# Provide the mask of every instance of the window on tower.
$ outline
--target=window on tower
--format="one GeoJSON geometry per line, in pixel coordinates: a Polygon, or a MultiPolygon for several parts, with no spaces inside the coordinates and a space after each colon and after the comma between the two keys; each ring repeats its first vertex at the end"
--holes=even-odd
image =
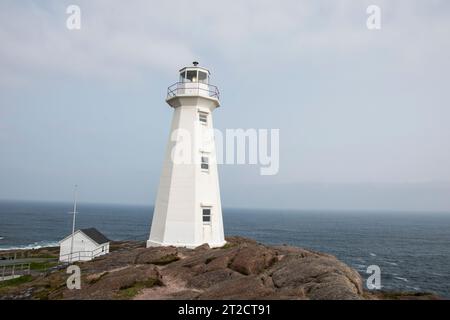
{"type": "Polygon", "coordinates": [[[203,208],[202,211],[202,219],[204,224],[210,224],[211,222],[211,208],[203,208]]]}
{"type": "Polygon", "coordinates": [[[201,168],[202,170],[209,171],[209,160],[207,156],[202,156],[201,159],[201,168]]]}
{"type": "Polygon", "coordinates": [[[207,120],[208,114],[203,112],[199,112],[199,119],[200,123],[204,124],[205,125],[207,124],[207,120]]]}

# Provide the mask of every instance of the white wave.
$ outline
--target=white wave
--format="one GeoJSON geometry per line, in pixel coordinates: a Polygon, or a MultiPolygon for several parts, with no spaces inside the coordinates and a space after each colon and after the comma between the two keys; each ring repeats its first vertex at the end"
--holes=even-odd
{"type": "Polygon", "coordinates": [[[398,266],[398,264],[394,262],[385,261],[385,263],[395,266],[398,266]]]}
{"type": "Polygon", "coordinates": [[[397,277],[393,277],[396,279],[401,280],[405,282],[408,282],[408,279],[407,278],[399,277],[395,276],[397,277]]]}
{"type": "Polygon", "coordinates": [[[370,256],[375,257],[376,257],[376,254],[374,253],[370,253],[370,256]]]}
{"type": "Polygon", "coordinates": [[[417,291],[421,290],[419,287],[407,286],[406,287],[414,290],[417,291]]]}
{"type": "Polygon", "coordinates": [[[15,246],[10,246],[0,247],[0,251],[13,250],[17,250],[34,249],[38,249],[48,247],[52,247],[59,246],[59,243],[56,241],[43,241],[39,242],[36,242],[31,244],[15,246]]]}

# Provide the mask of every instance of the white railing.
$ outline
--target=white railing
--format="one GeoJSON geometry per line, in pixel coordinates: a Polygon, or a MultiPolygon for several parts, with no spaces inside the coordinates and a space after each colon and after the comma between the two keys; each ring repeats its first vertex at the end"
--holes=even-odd
{"type": "Polygon", "coordinates": [[[71,253],[60,255],[60,256],[59,260],[63,262],[80,261],[88,261],[94,259],[94,258],[106,253],[106,251],[101,247],[91,251],[79,251],[71,253]]]}
{"type": "Polygon", "coordinates": [[[219,100],[219,91],[217,87],[213,85],[200,82],[178,82],[168,87],[167,94],[167,99],[177,96],[195,95],[211,97],[219,100]]]}
{"type": "Polygon", "coordinates": [[[1,277],[0,278],[2,281],[9,277],[12,278],[17,277],[15,276],[20,276],[28,274],[29,276],[31,268],[31,264],[29,263],[12,263],[10,264],[5,264],[0,266],[1,277]]]}

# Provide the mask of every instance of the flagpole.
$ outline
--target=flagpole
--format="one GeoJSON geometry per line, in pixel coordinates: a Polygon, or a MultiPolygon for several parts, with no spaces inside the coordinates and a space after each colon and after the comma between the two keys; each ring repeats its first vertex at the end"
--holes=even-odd
{"type": "Polygon", "coordinates": [[[73,213],[72,232],[71,244],[70,255],[70,262],[72,262],[73,249],[74,241],[75,226],[76,218],[77,200],[77,185],[75,185],[74,188],[74,202],[73,213]]]}

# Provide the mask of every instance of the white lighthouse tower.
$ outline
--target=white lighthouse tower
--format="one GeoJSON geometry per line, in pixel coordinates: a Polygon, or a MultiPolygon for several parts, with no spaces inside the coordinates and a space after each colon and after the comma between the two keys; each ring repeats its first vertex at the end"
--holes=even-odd
{"type": "Polygon", "coordinates": [[[225,245],[221,204],[213,129],[212,113],[219,105],[219,89],[209,83],[210,71],[201,67],[194,61],[193,66],[182,68],[179,72],[179,82],[169,87],[166,101],[174,110],[170,135],[157,194],[150,234],[147,246],[177,246],[193,248],[206,243],[211,247],[219,247],[225,245]]]}

